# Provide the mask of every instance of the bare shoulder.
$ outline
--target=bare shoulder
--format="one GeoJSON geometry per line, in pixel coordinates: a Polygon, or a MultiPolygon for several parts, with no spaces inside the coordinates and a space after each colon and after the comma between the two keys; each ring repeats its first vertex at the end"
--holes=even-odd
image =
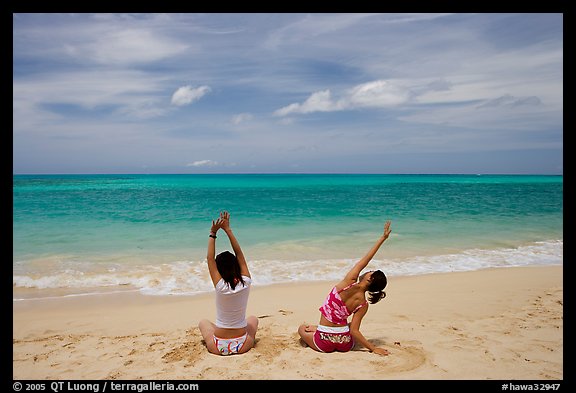
{"type": "Polygon", "coordinates": [[[355,283],[357,281],[354,279],[346,278],[344,279],[335,285],[335,286],[337,289],[338,290],[342,290],[347,287],[355,283]]]}

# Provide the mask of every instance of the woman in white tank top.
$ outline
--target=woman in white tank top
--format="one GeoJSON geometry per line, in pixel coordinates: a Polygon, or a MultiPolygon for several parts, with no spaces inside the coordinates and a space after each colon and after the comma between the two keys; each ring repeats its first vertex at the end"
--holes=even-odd
{"type": "Polygon", "coordinates": [[[215,354],[226,355],[245,353],[254,346],[256,333],[258,326],[258,319],[254,316],[245,317],[250,288],[252,282],[246,261],[239,244],[230,227],[230,214],[224,210],[216,221],[212,221],[212,225],[208,245],[207,260],[210,276],[214,285],[216,294],[216,308],[217,314],[215,324],[206,319],[201,320],[198,326],[206,344],[208,351],[215,354]],[[225,251],[215,256],[215,244],[219,228],[223,230],[228,237],[234,253],[225,251]]]}

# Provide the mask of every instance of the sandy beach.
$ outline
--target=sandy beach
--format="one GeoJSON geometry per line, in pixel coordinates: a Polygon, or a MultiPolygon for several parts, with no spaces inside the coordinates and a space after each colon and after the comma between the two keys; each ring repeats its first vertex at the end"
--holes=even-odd
{"type": "Polygon", "coordinates": [[[327,282],[253,287],[247,312],[260,318],[256,346],[246,354],[224,357],[209,354],[203,345],[197,325],[200,319],[215,317],[213,296],[148,296],[130,293],[13,302],[13,379],[139,379],[147,380],[310,379],[369,379],[373,380],[406,379],[505,379],[554,380],[563,379],[563,266],[540,267],[536,266],[389,278],[386,298],[369,309],[361,329],[369,340],[389,350],[390,356],[380,356],[358,347],[348,353],[321,354],[305,347],[298,341],[297,328],[303,322],[317,324],[319,317],[318,308],[334,282],[327,282]]]}

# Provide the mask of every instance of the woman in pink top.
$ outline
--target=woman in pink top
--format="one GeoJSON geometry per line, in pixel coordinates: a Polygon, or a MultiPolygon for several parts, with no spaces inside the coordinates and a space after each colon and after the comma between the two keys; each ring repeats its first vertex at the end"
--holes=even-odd
{"type": "Polygon", "coordinates": [[[214,323],[206,319],[200,321],[198,326],[206,344],[208,351],[215,354],[226,355],[245,353],[254,346],[256,333],[258,326],[258,319],[254,316],[245,317],[250,287],[252,282],[246,260],[238,242],[231,229],[229,221],[230,215],[225,210],[216,221],[212,221],[212,225],[209,237],[207,260],[210,277],[214,285],[216,294],[216,322],[214,323]],[[215,244],[219,228],[226,233],[234,252],[225,251],[215,256],[215,244]]]}
{"type": "Polygon", "coordinates": [[[343,280],[334,286],[319,309],[321,315],[319,325],[312,325],[304,324],[299,327],[298,332],[302,340],[313,349],[322,352],[331,352],[335,351],[346,352],[352,349],[357,341],[371,352],[383,355],[389,355],[387,350],[376,346],[368,341],[359,330],[361,322],[368,310],[368,303],[374,304],[386,296],[384,289],[387,284],[387,278],[381,270],[369,271],[361,275],[361,271],[367,266],[381,246],[391,233],[389,220],[384,224],[384,233],[370,250],[346,275],[343,280]],[[352,314],[352,320],[348,325],[348,318],[352,314]],[[368,300],[365,299],[368,291],[368,300]]]}

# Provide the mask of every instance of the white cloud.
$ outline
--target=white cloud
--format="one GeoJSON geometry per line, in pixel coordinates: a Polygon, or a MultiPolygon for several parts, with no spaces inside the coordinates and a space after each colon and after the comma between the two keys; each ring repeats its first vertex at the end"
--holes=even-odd
{"type": "Polygon", "coordinates": [[[398,105],[407,102],[410,97],[410,91],[406,88],[385,80],[377,80],[375,81],[359,85],[353,88],[345,99],[348,102],[343,107],[389,107],[398,105]]]}
{"type": "Polygon", "coordinates": [[[176,90],[176,91],[172,96],[171,102],[173,105],[180,106],[187,105],[198,100],[211,91],[211,88],[208,86],[201,86],[196,88],[192,88],[192,86],[188,85],[187,86],[183,86],[176,90]]]}
{"type": "Polygon", "coordinates": [[[342,98],[336,101],[333,100],[329,89],[313,93],[307,100],[302,103],[293,103],[275,111],[273,115],[280,116],[284,116],[295,113],[328,112],[370,107],[383,108],[396,106],[406,102],[410,99],[412,94],[409,89],[392,81],[380,80],[370,82],[358,85],[347,91],[342,98]]]}
{"type": "Polygon", "coordinates": [[[171,33],[169,29],[163,28],[159,18],[153,16],[141,18],[125,18],[112,14],[107,17],[102,14],[67,15],[61,14],[35,14],[28,17],[33,23],[17,26],[14,30],[14,42],[18,49],[18,53],[35,58],[53,59],[62,64],[72,61],[72,63],[94,66],[102,65],[115,67],[154,62],[197,51],[199,46],[193,41],[171,33]]]}
{"type": "Polygon", "coordinates": [[[60,124],[64,121],[69,121],[63,111],[55,110],[54,106],[63,105],[69,105],[87,110],[93,110],[99,107],[114,108],[114,114],[128,115],[133,118],[150,118],[166,114],[166,104],[156,97],[163,91],[166,78],[132,70],[92,70],[75,72],[69,71],[48,73],[27,78],[15,78],[13,82],[13,101],[15,130],[21,130],[26,129],[30,131],[43,128],[50,123],[56,121],[60,124]]]}
{"type": "Polygon", "coordinates": [[[100,63],[107,64],[121,64],[146,63],[167,58],[185,51],[188,46],[157,35],[153,31],[139,28],[125,29],[108,32],[102,35],[95,41],[82,46],[70,45],[66,48],[70,54],[84,55],[100,63]]]}
{"type": "Polygon", "coordinates": [[[332,101],[330,90],[322,90],[314,93],[305,101],[302,104],[296,103],[291,104],[275,111],[273,115],[280,116],[285,116],[292,113],[299,113],[324,112],[338,110],[337,103],[332,101]]]}
{"type": "Polygon", "coordinates": [[[231,167],[236,166],[236,163],[226,163],[210,160],[199,160],[186,164],[186,167],[231,167]]]}
{"type": "Polygon", "coordinates": [[[190,167],[212,167],[220,165],[220,163],[216,161],[208,160],[199,160],[191,163],[189,163],[185,166],[190,167]]]}

